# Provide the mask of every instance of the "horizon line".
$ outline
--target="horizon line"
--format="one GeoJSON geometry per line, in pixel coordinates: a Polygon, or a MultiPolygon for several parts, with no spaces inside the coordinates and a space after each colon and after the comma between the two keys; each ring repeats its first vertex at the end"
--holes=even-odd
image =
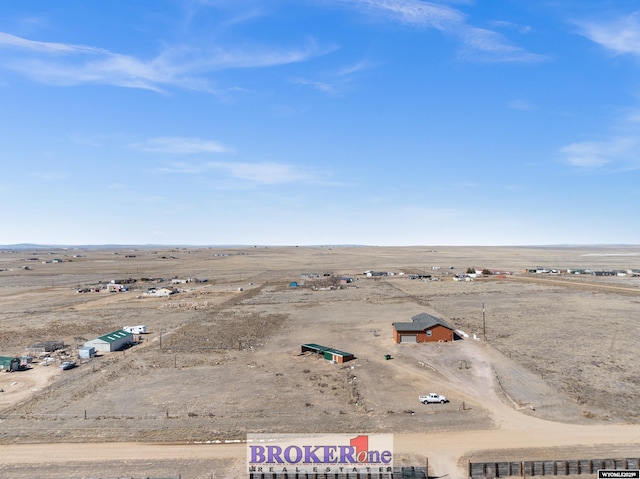
{"type": "Polygon", "coordinates": [[[146,243],[142,244],[128,243],[82,244],[53,244],[31,243],[17,243],[13,244],[0,245],[0,250],[37,248],[42,249],[50,248],[61,249],[78,249],[137,248],[266,248],[270,247],[277,248],[312,248],[341,247],[346,248],[350,247],[393,248],[426,248],[445,247],[480,248],[545,248],[554,247],[558,248],[591,247],[640,247],[640,244],[626,243],[564,243],[532,244],[494,244],[488,245],[474,244],[432,244],[392,245],[358,244],[268,244],[199,244],[177,243],[146,243]]]}

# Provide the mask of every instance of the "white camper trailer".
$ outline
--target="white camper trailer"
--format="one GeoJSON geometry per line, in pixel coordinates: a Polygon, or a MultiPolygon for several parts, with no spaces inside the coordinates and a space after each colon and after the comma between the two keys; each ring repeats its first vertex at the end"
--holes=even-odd
{"type": "Polygon", "coordinates": [[[146,325],[137,325],[135,326],[125,326],[124,325],[123,330],[132,334],[143,334],[147,333],[147,329],[146,325]]]}

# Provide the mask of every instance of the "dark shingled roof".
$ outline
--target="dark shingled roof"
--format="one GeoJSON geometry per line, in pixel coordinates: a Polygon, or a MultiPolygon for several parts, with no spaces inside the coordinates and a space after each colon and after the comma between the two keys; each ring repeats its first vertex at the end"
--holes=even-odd
{"type": "Polygon", "coordinates": [[[438,325],[442,326],[453,331],[455,329],[444,320],[435,317],[423,312],[410,318],[412,322],[392,323],[397,331],[407,331],[414,332],[424,331],[438,325]]]}

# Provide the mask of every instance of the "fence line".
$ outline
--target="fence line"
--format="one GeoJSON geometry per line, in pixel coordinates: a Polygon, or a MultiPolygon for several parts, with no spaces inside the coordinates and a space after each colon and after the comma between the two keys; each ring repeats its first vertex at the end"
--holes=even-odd
{"type": "Polygon", "coordinates": [[[469,462],[468,475],[470,479],[490,479],[514,476],[526,477],[537,476],[548,476],[594,474],[600,469],[627,470],[627,469],[636,470],[640,469],[640,458],[626,458],[624,459],[584,459],[562,460],[506,462],[479,462],[475,463],[469,462]]]}
{"type": "Polygon", "coordinates": [[[425,467],[404,466],[406,467],[393,467],[391,472],[295,472],[250,472],[248,476],[251,479],[427,479],[428,475],[425,467]]]}

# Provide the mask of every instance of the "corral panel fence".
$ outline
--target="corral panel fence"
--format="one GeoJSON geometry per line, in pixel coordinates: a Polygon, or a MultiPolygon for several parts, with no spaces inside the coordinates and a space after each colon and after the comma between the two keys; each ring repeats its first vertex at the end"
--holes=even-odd
{"type": "Polygon", "coordinates": [[[426,467],[404,466],[406,467],[394,467],[391,472],[331,472],[327,473],[321,472],[289,472],[285,473],[265,472],[249,472],[249,479],[428,479],[427,471],[426,467]]]}
{"type": "Polygon", "coordinates": [[[469,479],[491,479],[515,476],[525,477],[538,476],[548,476],[594,474],[600,469],[617,470],[640,470],[640,458],[609,459],[586,459],[506,462],[469,462],[468,475],[469,479]]]}

